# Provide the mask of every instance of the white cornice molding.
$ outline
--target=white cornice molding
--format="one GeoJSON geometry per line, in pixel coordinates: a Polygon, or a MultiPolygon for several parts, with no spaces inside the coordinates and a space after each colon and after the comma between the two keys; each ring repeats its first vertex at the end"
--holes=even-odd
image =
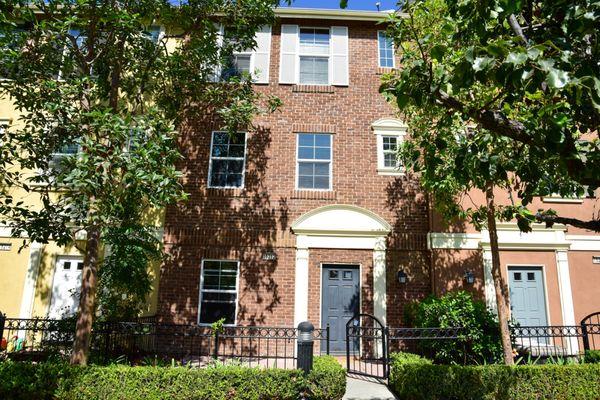
{"type": "Polygon", "coordinates": [[[575,251],[600,251],[600,235],[566,235],[566,240],[570,242],[571,244],[570,250],[575,251]]]}
{"type": "Polygon", "coordinates": [[[479,244],[481,240],[481,233],[449,233],[433,232],[428,234],[429,239],[428,244],[428,249],[479,249],[479,244]]]}
{"type": "MultiPolygon", "coordinates": [[[[497,223],[499,248],[503,250],[570,250],[572,245],[572,240],[568,240],[565,234],[566,229],[565,225],[557,224],[550,228],[546,228],[544,224],[533,224],[531,232],[525,233],[521,232],[515,223],[497,223]]],[[[490,244],[489,233],[486,229],[479,233],[455,233],[433,232],[428,234],[429,238],[428,244],[430,249],[477,249],[490,250],[490,244]]]]}
{"type": "MultiPolygon", "coordinates": [[[[345,9],[314,9],[302,8],[283,7],[275,9],[275,15],[280,18],[292,18],[315,19],[353,20],[360,21],[370,21],[377,22],[384,21],[392,14],[396,13],[395,10],[377,11],[343,10],[345,9]]],[[[405,16],[404,12],[396,14],[400,16],[405,16]]]]}

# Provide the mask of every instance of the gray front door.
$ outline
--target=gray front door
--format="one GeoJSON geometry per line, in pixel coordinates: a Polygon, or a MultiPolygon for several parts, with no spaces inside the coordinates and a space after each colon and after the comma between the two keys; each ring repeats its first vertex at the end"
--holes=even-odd
{"type": "Polygon", "coordinates": [[[508,269],[512,318],[518,322],[521,326],[547,326],[547,317],[542,267],[509,267],[508,269]]]}
{"type": "MultiPolygon", "coordinates": [[[[345,338],[346,334],[345,329],[346,324],[351,318],[359,313],[359,267],[352,265],[323,265],[322,272],[322,318],[321,325],[324,329],[329,323],[330,331],[330,353],[345,353],[346,349],[345,344],[345,338]]],[[[326,343],[322,341],[322,350],[325,350],[326,343]]]]}

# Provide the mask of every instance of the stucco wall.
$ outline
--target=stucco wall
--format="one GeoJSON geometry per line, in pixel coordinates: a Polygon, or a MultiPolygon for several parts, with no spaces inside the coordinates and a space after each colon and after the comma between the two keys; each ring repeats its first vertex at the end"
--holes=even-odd
{"type": "Polygon", "coordinates": [[[575,315],[575,320],[577,324],[586,316],[592,313],[600,311],[600,264],[592,264],[592,256],[600,256],[600,251],[593,252],[589,251],[574,251],[569,253],[569,263],[575,315]]]}

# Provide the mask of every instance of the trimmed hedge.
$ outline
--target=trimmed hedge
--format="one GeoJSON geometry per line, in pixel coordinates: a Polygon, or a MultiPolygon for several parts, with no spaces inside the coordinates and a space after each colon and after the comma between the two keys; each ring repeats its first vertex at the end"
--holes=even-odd
{"type": "Polygon", "coordinates": [[[401,400],[453,400],[473,400],[477,399],[496,400],[570,399],[585,400],[600,399],[600,364],[564,365],[531,365],[510,367],[502,365],[474,366],[459,366],[435,365],[419,360],[408,362],[392,361],[389,385],[401,400]]]}
{"type": "Polygon", "coordinates": [[[200,369],[181,367],[156,367],[102,366],[77,367],[61,364],[42,363],[38,364],[7,362],[0,363],[0,399],[14,400],[29,399],[83,400],[106,399],[139,400],[178,399],[184,400],[199,399],[253,400],[257,399],[296,400],[303,395],[310,399],[341,399],[345,391],[345,374],[341,366],[332,358],[316,357],[314,369],[306,378],[300,370],[262,369],[227,365],[209,367],[200,369]]]}
{"type": "Polygon", "coordinates": [[[340,399],[344,396],[346,389],[346,372],[335,358],[328,356],[323,356],[314,358],[313,369],[308,376],[308,391],[310,399],[319,400],[340,399]]]}

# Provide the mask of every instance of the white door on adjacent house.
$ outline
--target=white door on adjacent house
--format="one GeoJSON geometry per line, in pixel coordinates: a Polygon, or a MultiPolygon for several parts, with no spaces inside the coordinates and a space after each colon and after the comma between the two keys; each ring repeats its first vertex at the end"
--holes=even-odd
{"type": "Polygon", "coordinates": [[[83,259],[80,257],[60,257],[57,262],[53,280],[48,318],[54,319],[58,319],[74,315],[78,309],[79,301],[79,295],[81,283],[83,266],[83,259]]]}

